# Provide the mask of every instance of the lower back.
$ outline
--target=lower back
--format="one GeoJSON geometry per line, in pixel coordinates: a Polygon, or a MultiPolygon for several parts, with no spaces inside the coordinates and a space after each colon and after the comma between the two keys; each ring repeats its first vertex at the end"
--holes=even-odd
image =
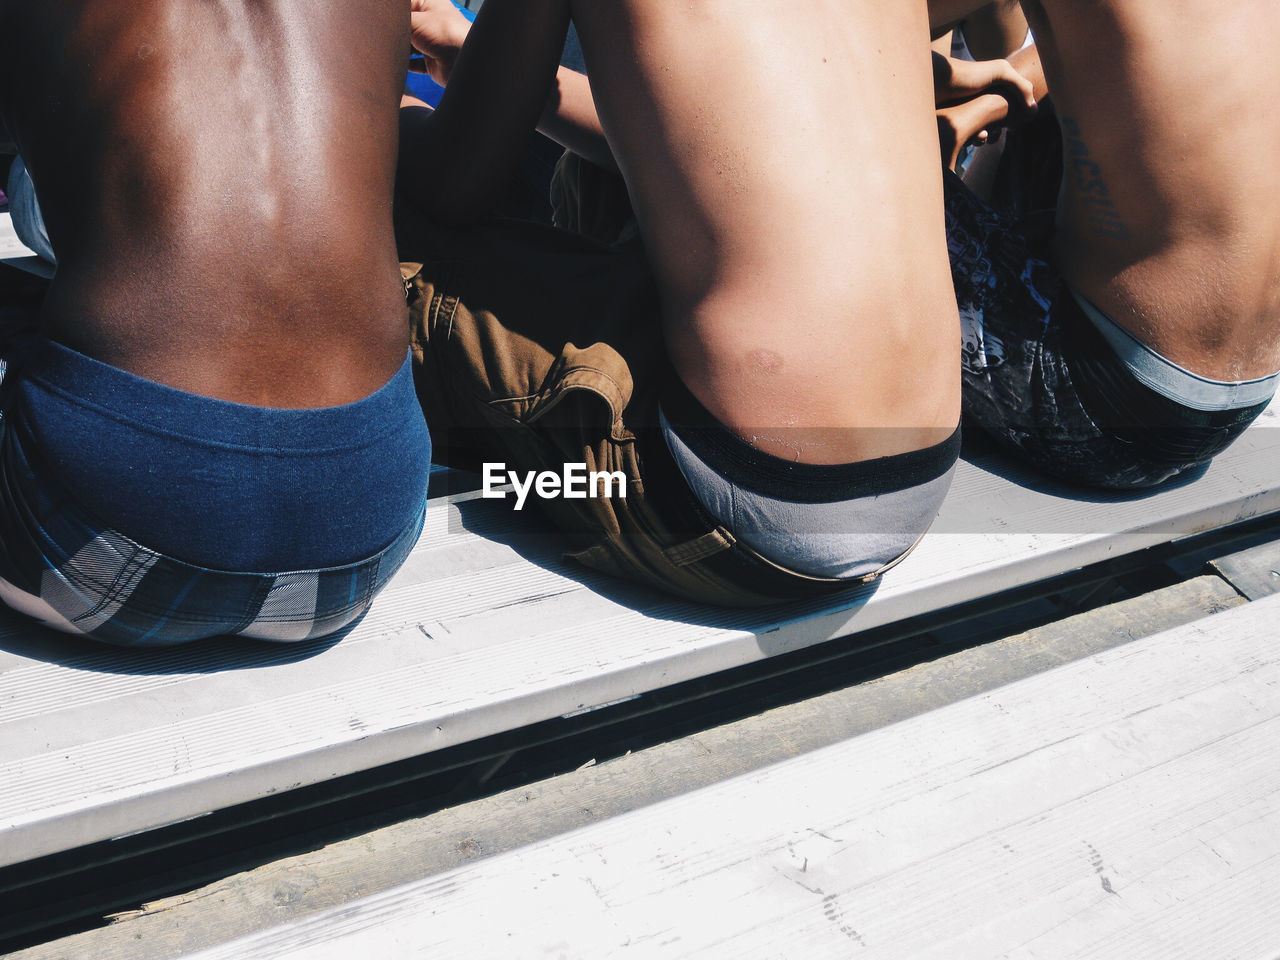
{"type": "Polygon", "coordinates": [[[1280,205],[1280,120],[1256,103],[1257,91],[1280,86],[1280,67],[1269,40],[1280,28],[1280,10],[1269,0],[1223,5],[1207,3],[1151,4],[1138,0],[1083,5],[1065,2],[1044,3],[1042,15],[1032,18],[1064,136],[1064,186],[1060,214],[1059,264],[1070,283],[1167,357],[1207,376],[1238,380],[1273,372],[1280,367],[1280,226],[1274,212],[1280,205]]]}
{"type": "Polygon", "coordinates": [[[277,4],[159,0],[131,4],[91,2],[5,9],[4,113],[32,169],[60,266],[43,316],[44,332],[97,359],[180,389],[263,406],[312,406],[350,402],[383,384],[403,359],[407,343],[389,212],[394,169],[395,121],[405,20],[397,3],[277,4]],[[335,365],[358,371],[355,376],[324,373],[335,365]]]}
{"type": "MultiPolygon", "coordinates": [[[[784,0],[761,0],[745,5],[724,0],[683,6],[655,0],[623,0],[615,5],[593,4],[574,11],[602,118],[629,186],[665,300],[666,346],[679,374],[713,415],[763,447],[756,434],[778,426],[832,430],[848,439],[869,424],[954,429],[958,399],[954,298],[947,266],[928,59],[917,55],[925,16],[869,2],[823,2],[801,14],[784,0]],[[908,345],[915,382],[904,382],[898,344],[908,345]]],[[[897,451],[864,451],[851,442],[809,452],[810,457],[840,462],[897,451]]]]}

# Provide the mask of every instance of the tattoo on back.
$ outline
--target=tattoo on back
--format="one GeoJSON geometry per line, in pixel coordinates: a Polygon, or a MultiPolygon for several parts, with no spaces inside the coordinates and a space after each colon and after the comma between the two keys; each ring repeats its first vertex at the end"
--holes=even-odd
{"type": "Polygon", "coordinates": [[[1078,123],[1072,117],[1059,116],[1065,147],[1065,176],[1070,178],[1076,197],[1085,210],[1087,224],[1097,235],[1122,242],[1129,238],[1129,231],[1111,199],[1109,190],[1102,177],[1101,168],[1091,158],[1089,150],[1082,137],[1078,123]]]}

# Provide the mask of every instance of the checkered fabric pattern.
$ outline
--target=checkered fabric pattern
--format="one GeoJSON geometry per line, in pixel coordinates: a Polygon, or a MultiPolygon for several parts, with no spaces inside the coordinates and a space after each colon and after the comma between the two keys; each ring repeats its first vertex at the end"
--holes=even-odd
{"type": "Polygon", "coordinates": [[[158,646],[179,644],[215,635],[231,634],[272,641],[295,642],[328,636],[348,627],[364,614],[377,593],[408,556],[420,534],[425,511],[389,545],[370,559],[340,567],[281,573],[248,573],[212,570],[185,563],[146,548],[90,517],[48,478],[37,474],[11,425],[0,418],[0,577],[24,592],[40,598],[85,635],[116,645],[158,646]]]}

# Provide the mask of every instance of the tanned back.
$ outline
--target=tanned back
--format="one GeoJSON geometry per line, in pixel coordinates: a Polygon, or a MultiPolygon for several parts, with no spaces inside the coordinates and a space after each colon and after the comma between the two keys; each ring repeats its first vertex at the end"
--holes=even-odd
{"type": "Polygon", "coordinates": [[[59,265],[41,320],[45,334],[95,358],[168,385],[232,401],[284,408],[347,403],[378,389],[405,358],[407,332],[390,215],[396,146],[397,103],[407,54],[408,4],[400,0],[16,0],[0,3],[0,109],[34,176],[59,265]]]}

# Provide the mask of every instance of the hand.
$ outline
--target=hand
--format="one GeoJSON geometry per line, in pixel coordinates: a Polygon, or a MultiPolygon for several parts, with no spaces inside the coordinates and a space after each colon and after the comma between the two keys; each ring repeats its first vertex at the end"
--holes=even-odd
{"type": "Polygon", "coordinates": [[[937,119],[942,160],[953,171],[960,153],[966,145],[983,145],[1007,118],[1009,114],[1009,103],[1001,96],[996,94],[985,94],[952,106],[942,108],[937,111],[937,119]]]}
{"type": "Polygon", "coordinates": [[[1036,109],[1036,104],[1031,81],[1018,72],[1008,60],[971,61],[955,59],[933,52],[935,106],[941,108],[951,106],[985,94],[995,94],[1004,98],[1015,121],[1024,118],[1036,109]]]}
{"type": "Polygon", "coordinates": [[[422,55],[422,61],[411,60],[409,70],[424,73],[441,86],[446,86],[455,60],[471,26],[470,22],[447,0],[411,0],[411,43],[414,49],[422,55]]]}

